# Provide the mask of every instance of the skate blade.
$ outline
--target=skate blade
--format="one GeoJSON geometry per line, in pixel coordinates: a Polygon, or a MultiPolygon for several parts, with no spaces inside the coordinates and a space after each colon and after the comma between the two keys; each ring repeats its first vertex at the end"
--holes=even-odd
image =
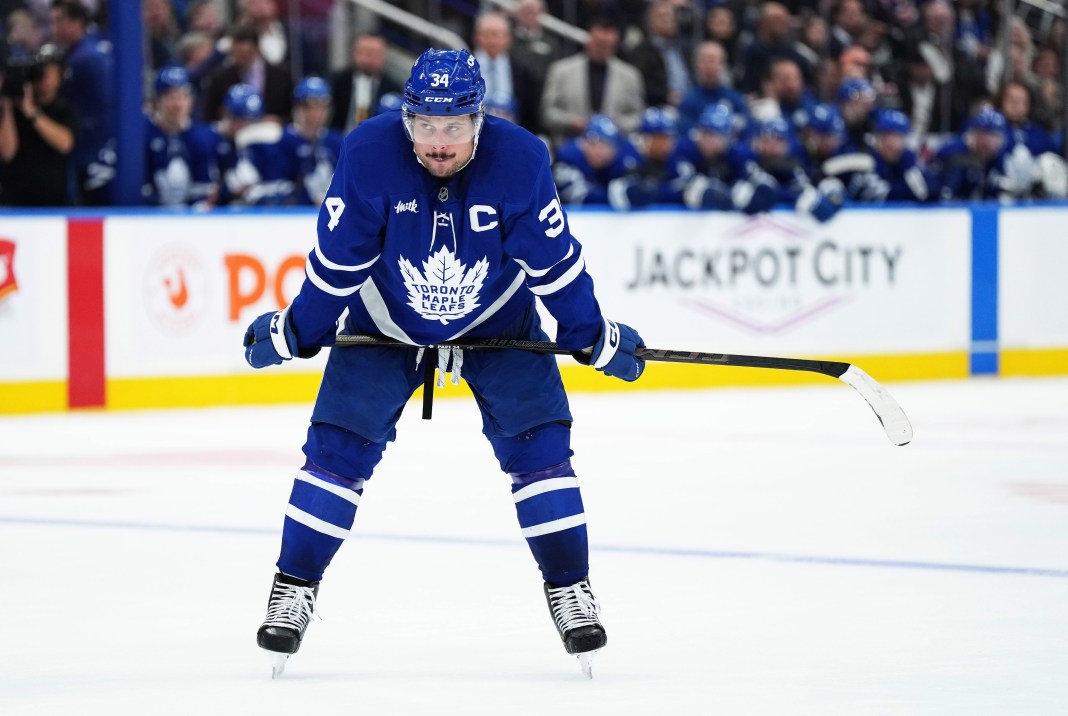
{"type": "Polygon", "coordinates": [[[587,677],[591,679],[593,678],[592,667],[592,663],[595,656],[599,650],[594,650],[588,652],[580,653],[576,655],[582,671],[587,677]]]}
{"type": "Polygon", "coordinates": [[[272,679],[280,678],[283,674],[285,669],[286,663],[290,655],[283,653],[275,653],[270,653],[270,657],[272,668],[272,679]]]}

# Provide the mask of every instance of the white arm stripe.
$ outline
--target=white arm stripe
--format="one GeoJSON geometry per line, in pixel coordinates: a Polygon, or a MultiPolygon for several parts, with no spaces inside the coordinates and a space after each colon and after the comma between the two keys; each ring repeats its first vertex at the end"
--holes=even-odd
{"type": "Polygon", "coordinates": [[[586,523],[584,512],[579,514],[536,525],[522,529],[522,534],[524,538],[530,538],[561,531],[574,527],[582,525],[586,523]]]}
{"type": "Polygon", "coordinates": [[[333,494],[349,502],[355,506],[358,506],[360,499],[360,494],[336,484],[319,479],[303,470],[300,470],[297,474],[295,479],[312,485],[318,488],[333,494]]]}
{"type": "Polygon", "coordinates": [[[361,283],[351,287],[342,289],[334,287],[327,283],[315,273],[310,258],[306,263],[306,273],[309,280],[318,288],[326,293],[337,296],[348,296],[358,292],[362,285],[361,283]]]}
{"type": "Polygon", "coordinates": [[[366,282],[360,296],[367,311],[377,327],[382,334],[410,345],[415,345],[415,341],[406,334],[393,320],[383,298],[376,285],[373,278],[369,278],[366,282]]]}
{"type": "Polygon", "coordinates": [[[513,498],[516,503],[546,492],[579,487],[577,476],[562,476],[564,477],[551,478],[537,481],[528,485],[513,493],[513,498]]]}
{"type": "Polygon", "coordinates": [[[554,293],[565,287],[577,278],[583,271],[585,266],[584,259],[581,254],[573,266],[556,280],[547,285],[530,287],[531,292],[540,296],[554,293]]]}
{"type": "Polygon", "coordinates": [[[532,277],[540,277],[545,275],[555,267],[572,256],[574,252],[574,245],[572,244],[564,257],[547,268],[543,269],[534,269],[520,259],[514,259],[521,266],[525,273],[532,277]]]}
{"type": "Polygon", "coordinates": [[[327,268],[332,270],[347,271],[358,271],[369,267],[377,261],[380,255],[377,255],[370,260],[362,264],[354,266],[348,266],[335,263],[327,259],[322,252],[317,237],[314,249],[315,255],[322,265],[327,268]]]}
{"type": "Polygon", "coordinates": [[[342,528],[320,519],[290,504],[285,511],[286,516],[301,524],[317,532],[340,539],[346,539],[349,534],[349,530],[342,528]]]}

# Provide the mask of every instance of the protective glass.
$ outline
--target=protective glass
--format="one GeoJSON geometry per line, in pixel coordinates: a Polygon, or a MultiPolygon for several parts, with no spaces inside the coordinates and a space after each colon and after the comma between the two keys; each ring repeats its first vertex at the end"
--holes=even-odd
{"type": "Polygon", "coordinates": [[[404,121],[408,132],[414,142],[438,146],[465,144],[473,141],[481,123],[481,113],[455,116],[438,116],[418,115],[404,112],[404,121]]]}

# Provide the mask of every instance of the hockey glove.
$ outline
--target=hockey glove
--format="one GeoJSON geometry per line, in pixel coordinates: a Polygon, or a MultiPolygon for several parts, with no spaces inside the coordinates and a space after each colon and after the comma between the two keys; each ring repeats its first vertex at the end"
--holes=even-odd
{"type": "Polygon", "coordinates": [[[751,181],[744,180],[735,183],[731,191],[731,199],[734,207],[748,215],[753,215],[771,210],[774,206],[779,185],[777,181],[769,175],[764,175],[751,181]]]}
{"type": "Polygon", "coordinates": [[[292,359],[294,355],[305,358],[318,354],[319,348],[298,352],[298,341],[290,319],[289,306],[281,311],[263,314],[254,320],[244,334],[245,358],[252,367],[259,368],[280,364],[284,361],[292,359]]]}
{"type": "Polygon", "coordinates": [[[590,353],[583,351],[572,353],[573,357],[581,363],[592,366],[608,375],[630,382],[637,380],[644,370],[645,361],[635,355],[636,349],[645,347],[644,341],[632,327],[605,319],[601,334],[590,353]]]}
{"type": "Polygon", "coordinates": [[[650,185],[636,177],[622,177],[610,181],[607,186],[609,203],[613,209],[622,211],[640,208],[647,206],[655,200],[655,187],[650,185]]]}
{"type": "Polygon", "coordinates": [[[698,174],[687,185],[683,195],[683,202],[688,208],[698,210],[721,210],[726,211],[733,208],[728,187],[718,178],[698,174]]]}

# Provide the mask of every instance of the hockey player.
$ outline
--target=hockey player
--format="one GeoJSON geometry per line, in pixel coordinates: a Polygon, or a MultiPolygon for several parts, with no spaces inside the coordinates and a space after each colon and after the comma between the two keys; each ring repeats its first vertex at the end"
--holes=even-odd
{"type": "Polygon", "coordinates": [[[916,153],[907,147],[907,138],[912,129],[906,114],[896,110],[884,109],[877,113],[871,145],[867,154],[871,161],[870,169],[840,175],[849,197],[857,201],[871,203],[894,202],[927,202],[932,196],[932,182],[925,169],[920,165],[916,153]]]}
{"type": "Polygon", "coordinates": [[[146,182],[142,190],[146,204],[165,206],[195,206],[209,209],[217,200],[219,178],[218,157],[219,145],[225,141],[208,125],[191,121],[192,103],[192,81],[187,71],[178,65],[161,69],[154,83],[155,97],[155,111],[151,117],[146,117],[146,182]]]}
{"type": "Polygon", "coordinates": [[[984,107],[969,121],[961,135],[941,146],[931,166],[940,181],[940,197],[944,200],[1010,200],[1030,197],[1038,179],[1037,167],[1029,152],[1012,152],[1007,137],[1007,125],[1003,114],[990,107],[984,107]]]}
{"type": "Polygon", "coordinates": [[[678,140],[679,131],[677,113],[673,107],[648,107],[643,113],[635,145],[643,159],[639,169],[640,182],[645,190],[651,194],[651,202],[658,204],[680,204],[687,177],[678,175],[676,164],[673,159],[678,140]]]}
{"type": "MultiPolygon", "coordinates": [[[[343,332],[383,334],[409,347],[340,349],[331,352],[303,450],[306,461],[295,479],[283,527],[281,551],[265,619],[256,636],[259,645],[274,655],[276,675],[301,644],[324,571],[352,526],[364,487],[392,439],[400,412],[421,381],[421,365],[434,352],[421,349],[463,336],[545,339],[535,308],[535,296],[558,320],[557,342],[600,371],[627,381],[638,379],[645,365],[634,353],[644,343],[636,330],[603,318],[581,252],[557,197],[545,145],[521,127],[483,113],[485,86],[477,62],[466,50],[429,50],[419,57],[406,84],[403,110],[369,118],[345,138],[340,160],[318,218],[318,238],[306,264],[307,277],[295,301],[280,311],[259,316],[249,327],[244,338],[246,360],[256,369],[311,355],[332,341],[339,316],[347,309],[343,332]]],[[[437,367],[468,380],[483,418],[483,430],[503,470],[510,475],[518,520],[544,580],[544,594],[566,651],[577,655],[588,675],[590,657],[607,642],[588,577],[588,548],[584,512],[569,448],[571,416],[554,356],[512,350],[463,353],[440,347],[437,367]]]]}
{"type": "Polygon", "coordinates": [[[780,117],[755,124],[749,143],[736,146],[729,155],[738,179],[732,187],[732,200],[736,208],[750,214],[768,211],[776,204],[791,204],[798,213],[810,216],[822,223],[830,220],[842,206],[844,193],[841,183],[833,179],[814,185],[807,172],[804,154],[786,121],[780,117]]]}
{"type": "Polygon", "coordinates": [[[874,126],[877,93],[872,83],[865,79],[857,78],[848,78],[842,82],[838,92],[838,108],[844,121],[848,141],[854,148],[861,150],[868,145],[867,139],[874,126]]]}
{"type": "Polygon", "coordinates": [[[799,138],[807,159],[809,176],[818,183],[825,175],[824,163],[833,157],[855,151],[848,141],[844,121],[835,106],[828,104],[817,104],[808,115],[806,124],[799,131],[799,138]]]}
{"type": "Polygon", "coordinates": [[[219,162],[223,180],[223,194],[226,203],[249,206],[254,205],[275,206],[293,204],[295,168],[288,159],[282,141],[283,129],[277,122],[264,120],[264,105],[261,97],[250,85],[239,83],[228,89],[224,102],[224,118],[219,124],[219,132],[229,140],[229,146],[223,149],[219,162]]]}
{"type": "Polygon", "coordinates": [[[304,79],[298,83],[294,91],[294,122],[285,128],[281,140],[284,156],[290,167],[289,174],[294,184],[291,204],[319,206],[323,202],[340,152],[343,137],[340,132],[329,127],[331,99],[329,84],[321,78],[313,76],[304,79]]]}
{"type": "Polygon", "coordinates": [[[617,210],[625,210],[646,205],[653,200],[653,194],[640,180],[642,157],[630,141],[623,137],[614,122],[606,115],[595,115],[590,118],[582,135],[565,143],[559,148],[553,167],[553,174],[562,201],[566,204],[589,205],[608,205],[617,210]]]}
{"type": "Polygon", "coordinates": [[[699,116],[694,130],[680,139],[673,156],[674,172],[686,181],[683,193],[683,203],[690,209],[721,210],[732,210],[736,208],[731,197],[731,186],[735,180],[734,169],[729,159],[729,151],[735,136],[735,115],[728,104],[716,104],[706,108],[699,116]]]}

